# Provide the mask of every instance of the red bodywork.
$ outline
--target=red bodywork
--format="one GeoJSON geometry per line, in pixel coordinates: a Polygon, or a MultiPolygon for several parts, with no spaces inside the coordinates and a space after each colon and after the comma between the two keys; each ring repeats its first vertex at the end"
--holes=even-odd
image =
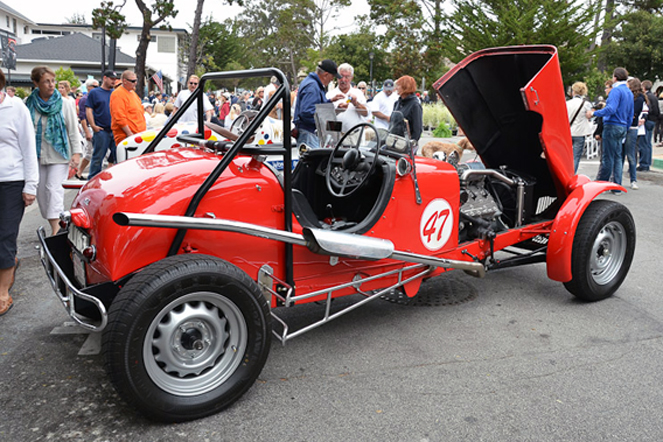
{"type": "MultiPolygon", "coordinates": [[[[416,157],[416,172],[422,201],[417,204],[415,183],[411,174],[395,176],[389,199],[369,229],[359,232],[365,236],[390,240],[396,250],[458,261],[483,262],[495,252],[538,236],[548,239],[547,267],[549,278],[560,281],[571,280],[571,247],[578,221],[589,204],[597,195],[611,189],[625,190],[614,184],[590,182],[587,177],[573,175],[571,140],[556,49],[550,45],[491,49],[475,53],[456,66],[434,85],[489,169],[511,168],[536,177],[532,199],[547,197],[558,200],[556,216],[538,216],[496,234],[492,240],[485,237],[461,240],[459,234],[460,188],[458,171],[448,163],[421,157],[416,157]],[[504,88],[493,87],[501,82],[505,84],[504,88]]],[[[72,208],[84,209],[94,225],[87,231],[97,251],[96,258],[86,264],[87,284],[119,282],[145,267],[166,257],[175,239],[176,229],[120,226],[113,221],[112,215],[119,212],[183,216],[194,194],[224,157],[206,150],[179,148],[154,153],[128,160],[102,173],[89,182],[76,197],[72,208]]],[[[290,264],[284,242],[236,233],[191,229],[187,231],[176,253],[197,253],[216,256],[235,264],[256,281],[260,267],[269,264],[276,279],[289,282],[300,293],[308,293],[411,265],[400,260],[332,259],[300,245],[293,246],[290,264]],[[292,266],[292,276],[288,276],[287,264],[292,266]]],[[[287,231],[284,185],[273,170],[251,156],[239,155],[233,159],[200,201],[193,216],[237,221],[287,231]]],[[[378,281],[362,283],[361,291],[376,289],[396,282],[400,276],[394,275],[378,281]]],[[[421,277],[405,285],[406,295],[413,296],[418,291],[421,277]]],[[[302,233],[303,227],[293,213],[291,232],[302,233]]],[[[334,297],[357,292],[353,287],[334,291],[334,297]]],[[[427,276],[443,273],[447,268],[432,267],[427,276]]],[[[406,271],[405,277],[415,275],[421,269],[406,271]]],[[[312,302],[325,295],[307,299],[312,302]]]]}

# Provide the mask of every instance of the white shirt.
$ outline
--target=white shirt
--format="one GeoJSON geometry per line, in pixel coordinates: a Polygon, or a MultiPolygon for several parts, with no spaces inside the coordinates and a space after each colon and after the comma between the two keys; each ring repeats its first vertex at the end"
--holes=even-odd
{"type": "MultiPolygon", "coordinates": [[[[393,110],[394,104],[398,99],[399,97],[395,90],[388,96],[384,91],[379,92],[373,99],[371,103],[371,110],[374,112],[379,112],[385,115],[390,116],[393,110]]],[[[388,121],[381,119],[376,116],[374,119],[374,124],[377,128],[381,128],[388,129],[389,125],[388,121]]]]}
{"type": "Polygon", "coordinates": [[[25,181],[23,193],[36,195],[39,178],[39,169],[36,150],[36,140],[34,126],[28,109],[20,98],[6,95],[0,106],[0,159],[0,181],[4,182],[17,181],[25,181]]]}
{"type": "Polygon", "coordinates": [[[334,101],[334,107],[337,108],[341,103],[348,102],[348,106],[346,110],[337,115],[337,119],[342,122],[342,132],[346,133],[353,127],[358,124],[370,121],[371,115],[370,109],[367,108],[368,115],[364,116],[359,113],[353,104],[349,102],[351,96],[355,97],[358,103],[366,106],[366,98],[362,91],[356,88],[350,88],[347,94],[343,92],[337,87],[327,93],[327,98],[330,99],[340,94],[346,98],[334,101]]]}
{"type": "Polygon", "coordinates": [[[586,116],[586,112],[592,108],[592,103],[581,96],[576,95],[572,99],[567,101],[567,111],[569,123],[573,117],[580,107],[581,107],[580,111],[571,125],[571,135],[574,137],[581,137],[594,133],[594,128],[586,116]],[[586,101],[582,102],[584,98],[586,101]]]}
{"type": "MultiPolygon", "coordinates": [[[[197,104],[193,103],[185,112],[182,116],[178,121],[182,123],[185,122],[197,122],[197,104]]],[[[192,92],[186,89],[179,92],[174,103],[174,107],[178,109],[182,107],[184,103],[188,100],[192,93],[192,92]]],[[[204,114],[213,109],[213,107],[206,95],[203,95],[203,104],[204,114]]]]}

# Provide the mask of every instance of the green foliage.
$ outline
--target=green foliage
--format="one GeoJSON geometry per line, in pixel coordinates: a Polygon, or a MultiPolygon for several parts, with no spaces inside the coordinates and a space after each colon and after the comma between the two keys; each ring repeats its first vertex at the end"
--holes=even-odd
{"type": "Polygon", "coordinates": [[[315,31],[312,23],[314,18],[315,4],[312,0],[248,0],[244,12],[238,17],[239,33],[243,39],[246,49],[247,56],[244,64],[248,67],[261,67],[274,66],[281,69],[292,78],[296,77],[297,72],[301,66],[301,61],[306,59],[307,49],[314,46],[314,35],[315,31]]]}
{"type": "Polygon", "coordinates": [[[75,75],[71,68],[64,69],[62,66],[55,71],[56,76],[55,77],[56,82],[65,80],[69,82],[72,89],[73,90],[79,87],[81,83],[75,75]]]}
{"type": "Polygon", "coordinates": [[[333,60],[338,64],[344,63],[348,63],[352,65],[355,71],[354,79],[355,83],[362,81],[369,83],[371,63],[369,54],[373,52],[373,78],[377,85],[386,79],[391,75],[387,63],[389,56],[387,52],[379,48],[376,36],[365,30],[349,34],[335,36],[332,40],[330,46],[326,49],[324,58],[329,58],[333,60]]]}
{"type": "Polygon", "coordinates": [[[18,87],[17,89],[16,87],[16,91],[15,95],[22,99],[23,99],[27,98],[30,94],[30,90],[29,92],[26,88],[18,87]]]}
{"type": "Polygon", "coordinates": [[[430,104],[426,104],[422,106],[423,112],[422,118],[424,126],[427,126],[437,128],[442,123],[444,123],[445,127],[452,129],[457,127],[457,124],[446,106],[441,102],[440,101],[430,104]]]}
{"type": "Polygon", "coordinates": [[[446,122],[442,121],[438,126],[432,133],[434,137],[439,138],[448,138],[452,136],[452,132],[450,128],[448,127],[446,122]]]}
{"type": "Polygon", "coordinates": [[[113,1],[109,0],[110,1],[102,1],[99,7],[92,10],[92,21],[93,29],[105,29],[106,34],[112,39],[118,39],[122,36],[128,25],[126,21],[126,17],[119,12],[126,2],[126,0],[120,5],[115,5],[113,1]]]}
{"type": "Polygon", "coordinates": [[[511,45],[534,44],[552,44],[558,48],[560,63],[563,75],[568,79],[581,77],[588,65],[590,54],[588,50],[596,34],[592,29],[593,21],[598,3],[587,3],[577,0],[569,2],[565,0],[455,0],[453,11],[446,16],[446,24],[449,30],[448,38],[445,42],[445,48],[451,59],[456,62],[473,52],[486,48],[511,45]]]}
{"type": "Polygon", "coordinates": [[[642,80],[649,79],[653,81],[658,76],[663,76],[663,53],[659,45],[663,39],[663,17],[642,11],[638,11],[622,17],[621,26],[615,31],[613,41],[605,48],[608,65],[613,67],[620,66],[626,67],[629,74],[642,80]]]}
{"type": "Polygon", "coordinates": [[[606,99],[605,92],[605,81],[610,79],[610,75],[599,71],[595,66],[590,70],[589,70],[582,81],[586,83],[588,90],[588,98],[594,102],[599,95],[606,99]]]}

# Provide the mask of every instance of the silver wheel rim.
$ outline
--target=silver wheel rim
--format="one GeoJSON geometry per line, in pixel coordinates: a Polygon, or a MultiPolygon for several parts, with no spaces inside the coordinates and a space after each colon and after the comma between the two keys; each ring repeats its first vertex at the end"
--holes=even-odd
{"type": "Polygon", "coordinates": [[[619,223],[614,221],[605,225],[599,232],[595,240],[593,245],[590,266],[591,275],[596,284],[605,285],[611,282],[616,276],[621,268],[625,258],[627,247],[627,242],[626,233],[623,226],[619,223]]]}
{"type": "Polygon", "coordinates": [[[190,396],[203,394],[213,390],[225,382],[235,371],[241,363],[247,346],[248,336],[247,325],[239,308],[225,296],[212,292],[195,292],[179,298],[162,309],[149,326],[143,345],[143,356],[147,373],[156,386],[168,393],[180,396],[190,396]]]}

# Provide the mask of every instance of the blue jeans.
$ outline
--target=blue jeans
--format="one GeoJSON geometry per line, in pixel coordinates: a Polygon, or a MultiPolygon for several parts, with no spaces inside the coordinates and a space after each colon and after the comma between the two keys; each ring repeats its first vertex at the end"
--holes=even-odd
{"type": "Polygon", "coordinates": [[[574,160],[574,172],[577,172],[580,160],[582,156],[584,148],[585,140],[585,136],[581,137],[572,137],[572,141],[574,160]]]}
{"type": "Polygon", "coordinates": [[[625,141],[623,145],[622,156],[622,165],[625,158],[628,160],[629,166],[629,170],[630,182],[636,182],[636,145],[638,137],[637,134],[637,128],[629,128],[626,137],[625,141]]]}
{"type": "Polygon", "coordinates": [[[302,129],[298,129],[298,134],[297,143],[298,145],[305,144],[312,149],[316,149],[320,147],[319,144],[319,140],[318,136],[313,133],[307,131],[302,129]]]}
{"type": "Polygon", "coordinates": [[[640,158],[639,163],[640,169],[645,170],[649,170],[652,162],[652,140],[654,129],[656,125],[656,122],[647,120],[644,124],[646,133],[644,137],[638,137],[638,150],[640,158]]]}
{"type": "Polygon", "coordinates": [[[101,131],[94,133],[92,141],[93,145],[93,151],[88,179],[90,179],[101,172],[104,158],[108,150],[110,149],[109,163],[116,163],[116,147],[113,135],[110,131],[101,130],[101,131]]]}
{"type": "Polygon", "coordinates": [[[612,175],[614,182],[621,185],[623,171],[622,150],[622,141],[626,135],[627,127],[605,124],[602,135],[602,150],[601,163],[599,169],[598,174],[596,179],[600,181],[609,181],[612,175]]]}

